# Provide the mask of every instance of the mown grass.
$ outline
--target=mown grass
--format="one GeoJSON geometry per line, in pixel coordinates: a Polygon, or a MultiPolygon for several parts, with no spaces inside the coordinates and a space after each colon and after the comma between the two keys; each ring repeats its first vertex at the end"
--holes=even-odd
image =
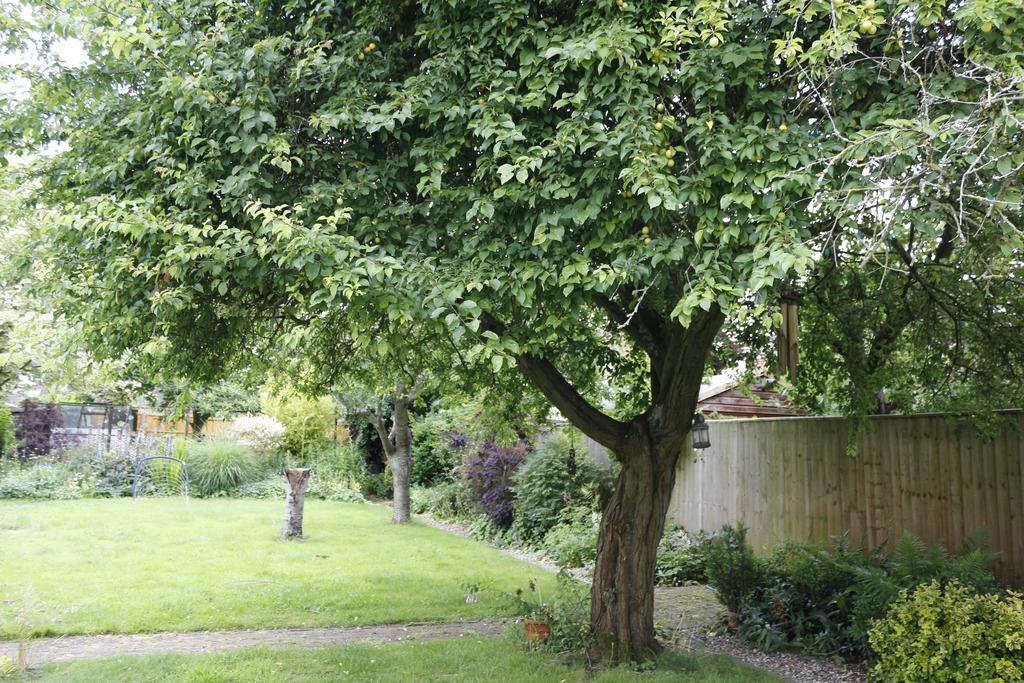
{"type": "Polygon", "coordinates": [[[532,576],[550,591],[555,587],[553,575],[486,546],[416,523],[405,526],[390,525],[390,510],[382,506],[307,500],[304,541],[278,541],[284,501],[221,499],[194,499],[185,505],[181,499],[118,499],[39,502],[0,501],[0,637],[36,635],[317,626],[471,619],[506,613],[510,605],[496,594],[525,586],[532,576]],[[467,605],[467,583],[485,589],[478,600],[467,605]]]}
{"type": "Polygon", "coordinates": [[[579,663],[569,664],[555,656],[526,650],[507,639],[498,638],[381,645],[348,645],[315,650],[258,648],[211,655],[173,655],[115,658],[49,666],[24,676],[23,680],[73,682],[118,681],[141,683],[172,681],[262,683],[332,681],[386,682],[428,681],[481,682],[508,681],[518,683],[589,681],[608,683],[676,681],[690,683],[757,683],[783,680],[772,675],[749,668],[727,657],[668,653],[661,658],[655,671],[638,674],[626,668],[590,673],[579,663]]]}

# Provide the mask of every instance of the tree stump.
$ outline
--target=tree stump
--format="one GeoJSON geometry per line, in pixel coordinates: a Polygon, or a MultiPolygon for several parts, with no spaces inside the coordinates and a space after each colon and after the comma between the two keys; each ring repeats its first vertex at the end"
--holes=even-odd
{"type": "Polygon", "coordinates": [[[301,538],[303,534],[303,515],[304,497],[308,487],[311,469],[307,468],[288,468],[283,470],[288,482],[288,486],[286,494],[286,505],[282,533],[282,538],[301,538]]]}

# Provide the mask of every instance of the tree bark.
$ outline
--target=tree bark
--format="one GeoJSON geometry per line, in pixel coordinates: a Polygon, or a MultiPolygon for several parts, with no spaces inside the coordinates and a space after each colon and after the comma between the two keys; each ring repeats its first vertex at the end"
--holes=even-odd
{"type": "Polygon", "coordinates": [[[301,538],[303,534],[303,517],[304,497],[309,484],[310,468],[287,468],[284,472],[288,482],[288,486],[286,494],[286,505],[282,533],[282,538],[301,538]]]}
{"type": "Polygon", "coordinates": [[[654,439],[642,428],[624,443],[617,455],[622,464],[613,495],[604,510],[600,527],[591,596],[591,626],[596,638],[596,656],[604,661],[645,660],[653,658],[661,649],[654,632],[654,592],[657,548],[663,532],[676,475],[676,466],[682,446],[678,438],[654,439]]]}
{"type": "Polygon", "coordinates": [[[405,397],[395,398],[393,418],[394,422],[393,431],[394,435],[393,450],[388,456],[393,478],[393,523],[398,524],[405,523],[410,520],[410,486],[411,464],[411,431],[409,413],[409,399],[405,397]]]}
{"type": "Polygon", "coordinates": [[[390,432],[386,427],[384,420],[375,412],[371,410],[360,411],[371,423],[377,432],[392,473],[393,493],[393,523],[400,524],[410,521],[410,497],[411,451],[412,436],[409,410],[412,399],[400,382],[396,387],[390,432]]]}

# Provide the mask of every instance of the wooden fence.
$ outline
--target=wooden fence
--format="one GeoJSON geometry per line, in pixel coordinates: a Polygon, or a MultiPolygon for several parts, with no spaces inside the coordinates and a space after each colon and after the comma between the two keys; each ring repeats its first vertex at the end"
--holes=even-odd
{"type": "Polygon", "coordinates": [[[1024,414],[1008,413],[999,433],[992,439],[981,438],[970,424],[940,415],[872,417],[868,431],[857,438],[857,456],[848,455],[848,424],[842,418],[794,418],[710,421],[711,447],[699,453],[683,453],[668,520],[691,530],[715,530],[728,523],[743,522],[749,529],[748,537],[754,548],[763,553],[783,540],[821,541],[846,532],[852,542],[868,548],[893,541],[907,530],[929,543],[941,543],[952,550],[959,547],[968,533],[984,525],[989,530],[992,549],[1002,554],[994,569],[1003,582],[1024,587],[1024,414]]]}

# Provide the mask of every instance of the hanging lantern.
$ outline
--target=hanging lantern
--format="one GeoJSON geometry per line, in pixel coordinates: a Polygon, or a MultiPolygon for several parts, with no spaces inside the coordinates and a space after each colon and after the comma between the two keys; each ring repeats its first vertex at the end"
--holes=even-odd
{"type": "Polygon", "coordinates": [[[705,449],[711,446],[709,431],[709,426],[702,414],[698,413],[694,417],[691,429],[693,449],[705,449]]]}

